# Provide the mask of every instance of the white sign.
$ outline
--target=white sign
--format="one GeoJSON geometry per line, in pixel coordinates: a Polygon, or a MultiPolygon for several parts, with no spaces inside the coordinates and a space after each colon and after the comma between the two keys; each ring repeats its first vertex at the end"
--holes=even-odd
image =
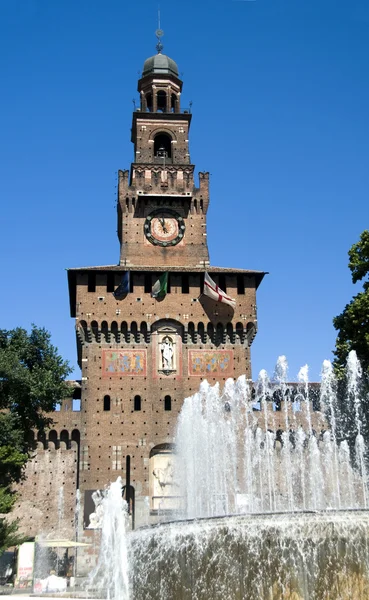
{"type": "Polygon", "coordinates": [[[26,580],[28,581],[33,579],[34,566],[35,546],[35,542],[25,542],[19,546],[18,553],[17,579],[19,583],[26,580]]]}

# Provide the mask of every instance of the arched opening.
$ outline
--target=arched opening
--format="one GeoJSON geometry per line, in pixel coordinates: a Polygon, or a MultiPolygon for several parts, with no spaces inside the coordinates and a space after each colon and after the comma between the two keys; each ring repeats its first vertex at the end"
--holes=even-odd
{"type": "Polygon", "coordinates": [[[99,341],[98,338],[99,338],[98,325],[97,321],[92,321],[91,324],[91,328],[93,335],[97,341],[99,341]]]}
{"type": "Polygon", "coordinates": [[[211,342],[214,342],[214,326],[213,324],[209,322],[207,326],[207,333],[209,338],[211,342]]]}
{"type": "Polygon", "coordinates": [[[79,488],[79,476],[80,466],[79,468],[80,462],[80,431],[77,429],[73,429],[71,435],[71,440],[77,443],[77,450],[76,457],[77,461],[76,480],[76,486],[78,490],[79,488]]]}
{"type": "Polygon", "coordinates": [[[141,411],[141,397],[140,395],[136,395],[134,398],[134,411],[141,411]]]}
{"type": "Polygon", "coordinates": [[[69,447],[69,434],[67,430],[62,430],[60,434],[60,442],[61,442],[65,443],[67,448],[69,447]]]}
{"type": "Polygon", "coordinates": [[[167,411],[171,411],[171,407],[172,403],[171,398],[169,395],[166,395],[164,399],[164,410],[167,411]]]}
{"type": "Polygon", "coordinates": [[[177,112],[177,105],[176,107],[177,102],[177,98],[176,94],[172,93],[171,96],[171,112],[177,112]]]}
{"type": "Polygon", "coordinates": [[[299,412],[303,409],[301,409],[302,404],[304,401],[304,397],[301,393],[297,393],[294,397],[292,401],[292,408],[293,412],[299,412]]]}
{"type": "Polygon", "coordinates": [[[236,334],[241,342],[242,342],[243,338],[243,324],[241,322],[237,322],[239,323],[236,323],[236,334]]]}
{"type": "Polygon", "coordinates": [[[103,321],[101,324],[101,330],[103,337],[104,335],[105,341],[109,341],[108,338],[108,334],[109,330],[107,321],[103,321]]]}
{"type": "Polygon", "coordinates": [[[172,154],[171,153],[171,138],[168,134],[164,133],[160,133],[155,136],[154,141],[154,156],[162,159],[171,158],[172,154]]]}
{"type": "Polygon", "coordinates": [[[188,327],[188,334],[191,342],[193,343],[195,340],[195,327],[193,322],[189,322],[188,327]]]}
{"type": "Polygon", "coordinates": [[[33,430],[31,430],[26,434],[26,438],[27,444],[28,444],[32,447],[34,446],[35,440],[35,435],[33,430]]]}
{"type": "Polygon", "coordinates": [[[272,396],[273,400],[273,410],[276,411],[281,411],[282,406],[281,404],[283,397],[282,393],[280,389],[274,391],[272,396]]]}
{"type": "Polygon", "coordinates": [[[116,321],[113,321],[111,324],[111,332],[114,337],[116,342],[118,342],[118,338],[121,336],[118,336],[118,325],[116,321]]]}
{"type": "Polygon", "coordinates": [[[145,342],[146,341],[147,343],[148,339],[148,336],[147,323],[143,321],[144,322],[141,322],[140,328],[141,334],[145,342]]]}
{"type": "Polygon", "coordinates": [[[57,447],[57,444],[58,438],[56,430],[51,430],[49,433],[48,437],[49,441],[55,444],[55,447],[57,447]]]}
{"type": "Polygon", "coordinates": [[[153,108],[152,92],[151,94],[151,92],[147,94],[146,95],[146,111],[148,112],[152,112],[153,108]]]}
{"type": "Polygon", "coordinates": [[[123,337],[124,341],[128,342],[129,341],[128,336],[128,327],[127,322],[123,321],[121,324],[121,333],[123,337]]]}
{"type": "Polygon", "coordinates": [[[163,113],[167,111],[167,93],[163,90],[159,90],[157,93],[157,112],[163,112],[163,113]]]}
{"type": "Polygon", "coordinates": [[[222,323],[218,323],[216,327],[216,332],[217,332],[216,336],[217,340],[217,344],[221,344],[223,341],[223,333],[224,331],[222,323]]]}
{"type": "Polygon", "coordinates": [[[109,395],[105,395],[103,401],[103,410],[106,411],[110,411],[111,405],[111,399],[109,395]]]}
{"type": "Polygon", "coordinates": [[[78,429],[73,429],[71,435],[71,440],[76,442],[79,446],[80,442],[80,433],[78,429]]]}
{"type": "Polygon", "coordinates": [[[136,322],[132,322],[131,325],[131,333],[136,341],[138,342],[138,327],[136,322]]]}
{"type": "Polygon", "coordinates": [[[38,431],[37,437],[37,441],[43,444],[44,448],[46,448],[46,436],[45,431],[38,431]]]}
{"type": "Polygon", "coordinates": [[[202,322],[199,322],[198,325],[198,332],[201,342],[205,343],[206,341],[206,337],[204,325],[202,322]]]}
{"type": "Polygon", "coordinates": [[[83,331],[83,337],[84,341],[87,341],[88,334],[87,333],[88,327],[87,329],[87,324],[85,320],[81,320],[79,324],[79,328],[83,331]]]}
{"type": "Polygon", "coordinates": [[[228,323],[226,327],[227,332],[227,336],[230,342],[232,343],[234,342],[233,335],[233,327],[232,323],[228,323]]]}
{"type": "Polygon", "coordinates": [[[152,515],[163,511],[167,512],[179,508],[178,486],[175,481],[174,477],[175,469],[175,459],[174,446],[171,444],[159,444],[150,450],[149,461],[149,480],[150,506],[152,515]]]}

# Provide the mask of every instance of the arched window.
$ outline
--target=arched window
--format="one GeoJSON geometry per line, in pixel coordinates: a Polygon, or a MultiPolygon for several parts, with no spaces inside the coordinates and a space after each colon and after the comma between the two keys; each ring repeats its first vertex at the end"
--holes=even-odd
{"type": "Polygon", "coordinates": [[[163,112],[163,113],[167,111],[167,95],[165,91],[160,89],[157,93],[157,112],[163,112]]]}
{"type": "Polygon", "coordinates": [[[134,410],[137,411],[141,411],[141,397],[140,395],[136,395],[134,398],[134,410]]]}
{"type": "Polygon", "coordinates": [[[106,411],[110,411],[111,404],[111,400],[109,395],[105,395],[104,397],[103,404],[103,410],[106,411]]]}
{"type": "Polygon", "coordinates": [[[176,112],[176,105],[177,97],[176,95],[172,93],[171,96],[171,112],[176,112]]]}
{"type": "Polygon", "coordinates": [[[152,112],[153,108],[152,97],[152,93],[148,93],[146,96],[146,108],[147,112],[152,112]]]}
{"type": "Polygon", "coordinates": [[[164,410],[167,411],[171,411],[171,398],[168,394],[164,399],[164,410]]]}
{"type": "Polygon", "coordinates": [[[155,136],[154,141],[154,156],[158,158],[162,158],[163,160],[166,158],[171,158],[172,154],[171,153],[171,139],[169,135],[165,133],[160,133],[155,136]]]}

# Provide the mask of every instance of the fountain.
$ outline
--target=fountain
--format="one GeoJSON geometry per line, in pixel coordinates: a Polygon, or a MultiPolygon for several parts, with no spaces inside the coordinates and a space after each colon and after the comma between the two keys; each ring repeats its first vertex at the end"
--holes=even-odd
{"type": "Polygon", "coordinates": [[[234,600],[238,599],[257,600],[363,600],[369,598],[369,514],[367,510],[367,484],[366,451],[363,434],[363,410],[360,394],[361,369],[354,352],[348,358],[348,383],[344,411],[337,395],[337,385],[330,362],[324,361],[321,382],[313,399],[306,366],[300,370],[297,384],[287,384],[287,363],[284,357],[279,358],[273,382],[263,370],[255,386],[241,376],[237,381],[227,380],[222,391],[204,381],[198,393],[185,400],[178,421],[176,436],[177,455],[176,468],[180,499],[172,521],[136,531],[126,536],[126,526],[120,490],[121,482],[116,482],[105,495],[102,551],[98,568],[107,586],[109,597],[122,600],[234,600]],[[114,560],[114,577],[120,580],[120,585],[108,583],[107,570],[114,560]],[[131,578],[131,592],[128,587],[126,551],[121,548],[127,541],[131,578]],[[119,526],[122,534],[115,535],[119,526]]]}

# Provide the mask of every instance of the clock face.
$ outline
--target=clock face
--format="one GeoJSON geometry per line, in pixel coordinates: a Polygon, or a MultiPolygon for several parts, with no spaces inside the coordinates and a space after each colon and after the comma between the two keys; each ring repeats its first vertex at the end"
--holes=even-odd
{"type": "Polygon", "coordinates": [[[173,246],[179,243],[183,238],[185,230],[185,226],[183,218],[174,211],[159,209],[152,212],[146,219],[144,227],[145,236],[152,244],[165,247],[168,246],[173,246]]]}

